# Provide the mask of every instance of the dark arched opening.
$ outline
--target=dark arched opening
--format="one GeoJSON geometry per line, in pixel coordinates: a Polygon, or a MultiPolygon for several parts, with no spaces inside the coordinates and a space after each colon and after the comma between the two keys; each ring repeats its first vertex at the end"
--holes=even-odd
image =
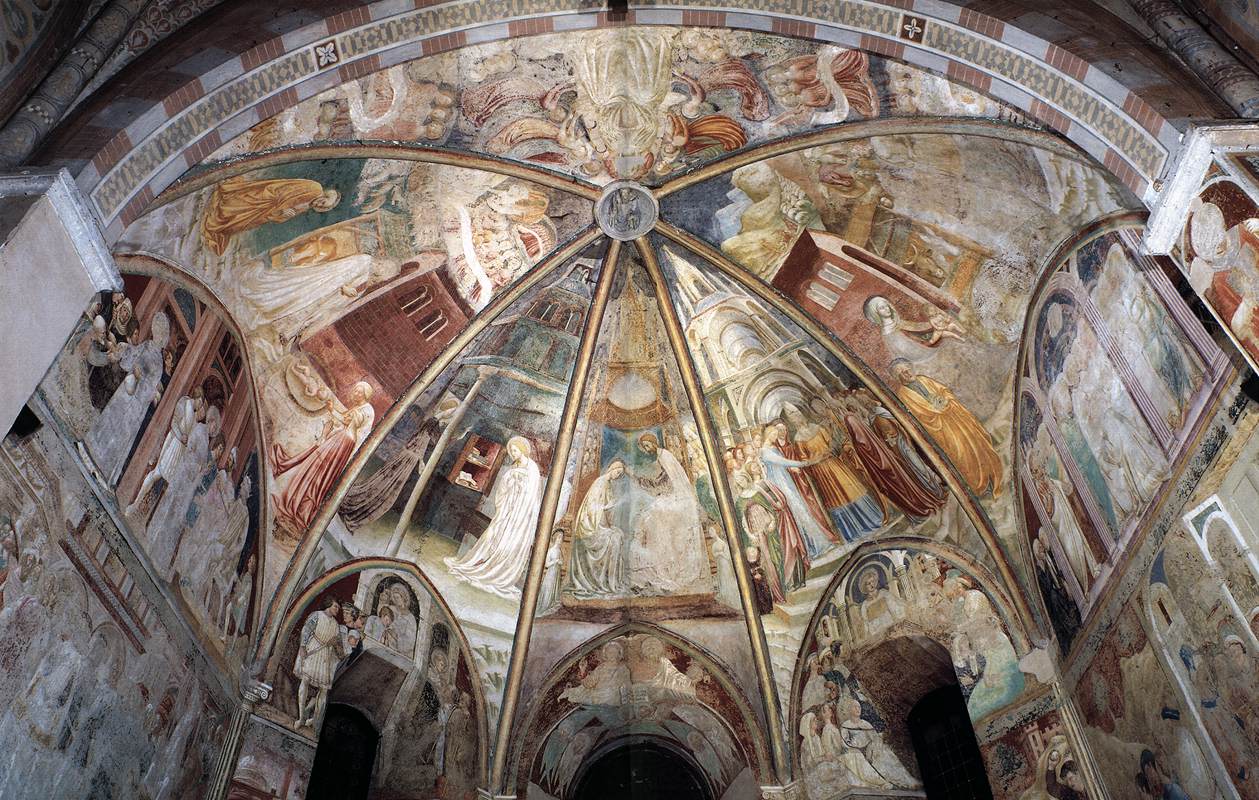
{"type": "Polygon", "coordinates": [[[315,755],[305,800],[366,800],[371,786],[373,768],[376,756],[379,734],[366,716],[351,706],[331,702],[327,708],[315,755]]]}
{"type": "Polygon", "coordinates": [[[938,688],[921,698],[908,714],[908,725],[927,800],[992,800],[992,793],[987,779],[983,760],[960,687],[953,683],[938,688]]]}
{"type": "Polygon", "coordinates": [[[581,771],[572,800],[625,800],[663,797],[694,798],[698,800],[714,800],[713,794],[702,772],[689,758],[674,750],[653,742],[636,741],[613,748],[596,757],[581,771]]]}

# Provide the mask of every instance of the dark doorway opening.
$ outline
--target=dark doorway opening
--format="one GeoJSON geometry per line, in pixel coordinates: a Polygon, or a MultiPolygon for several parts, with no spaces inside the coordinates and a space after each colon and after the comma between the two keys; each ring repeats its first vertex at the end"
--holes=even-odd
{"type": "Polygon", "coordinates": [[[714,800],[711,789],[698,767],[688,758],[672,750],[651,742],[634,742],[617,747],[596,757],[581,773],[571,800],[647,800],[651,798],[693,798],[697,800],[714,800]]]}
{"type": "Polygon", "coordinates": [[[368,719],[351,706],[333,703],[328,705],[317,746],[305,800],[366,800],[370,789],[379,735],[368,719]]]}
{"type": "Polygon", "coordinates": [[[955,683],[934,690],[923,697],[908,713],[908,724],[924,787],[928,800],[992,800],[992,793],[987,779],[983,761],[960,687],[955,683]]]}

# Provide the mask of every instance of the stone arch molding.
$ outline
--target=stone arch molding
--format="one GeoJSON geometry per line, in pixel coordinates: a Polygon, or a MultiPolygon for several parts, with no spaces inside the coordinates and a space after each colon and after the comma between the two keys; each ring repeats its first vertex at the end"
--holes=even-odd
{"type": "Polygon", "coordinates": [[[509,37],[623,25],[689,25],[766,31],[875,52],[941,73],[1017,107],[1088,152],[1149,205],[1157,198],[1156,183],[1179,142],[1180,131],[1139,95],[1082,58],[1013,25],[956,4],[934,0],[886,1],[850,0],[770,11],[742,7],[740,0],[723,0],[693,8],[688,1],[633,8],[621,20],[584,7],[578,0],[466,0],[403,10],[398,0],[379,0],[299,27],[216,64],[191,70],[194,78],[134,117],[134,98],[115,98],[87,121],[105,143],[78,171],[77,184],[90,196],[112,242],[168,185],[222,144],[267,117],[321,91],[406,60],[509,37]],[[109,121],[133,118],[129,126],[109,121]]]}

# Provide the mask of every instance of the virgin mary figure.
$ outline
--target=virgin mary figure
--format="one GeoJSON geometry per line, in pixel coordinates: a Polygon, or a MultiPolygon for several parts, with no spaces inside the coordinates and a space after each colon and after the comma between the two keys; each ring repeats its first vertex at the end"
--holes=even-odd
{"type": "Polygon", "coordinates": [[[572,595],[581,598],[594,598],[614,596],[624,591],[625,585],[621,558],[624,533],[615,523],[616,511],[623,501],[615,490],[616,484],[626,473],[624,462],[616,459],[592,482],[583,499],[574,524],[570,575],[572,595]]]}
{"type": "Polygon", "coordinates": [[[518,436],[509,439],[506,450],[511,461],[498,475],[493,488],[494,515],[489,525],[473,547],[462,556],[446,558],[445,562],[452,574],[480,588],[507,598],[516,598],[520,591],[520,582],[528,562],[529,549],[534,540],[541,501],[542,482],[538,465],[531,458],[531,446],[525,438],[518,436]]]}

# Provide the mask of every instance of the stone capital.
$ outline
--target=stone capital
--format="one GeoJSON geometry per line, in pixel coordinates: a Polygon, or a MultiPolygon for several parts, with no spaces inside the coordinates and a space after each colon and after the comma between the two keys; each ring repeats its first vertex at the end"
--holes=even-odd
{"type": "Polygon", "coordinates": [[[784,785],[764,785],[760,787],[762,800],[807,800],[807,793],[803,784],[797,780],[784,785]]]}

